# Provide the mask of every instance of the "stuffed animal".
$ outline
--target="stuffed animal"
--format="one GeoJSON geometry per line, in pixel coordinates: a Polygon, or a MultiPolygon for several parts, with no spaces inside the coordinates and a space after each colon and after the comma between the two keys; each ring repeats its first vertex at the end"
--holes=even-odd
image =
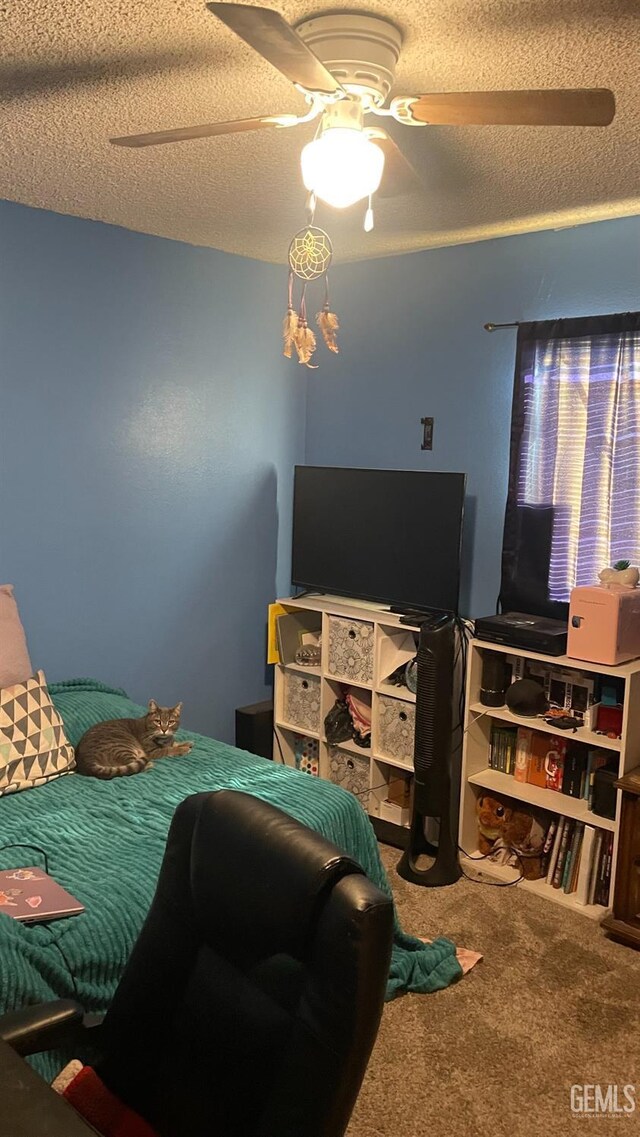
{"type": "Polygon", "coordinates": [[[519,808],[505,800],[499,799],[487,794],[481,794],[476,801],[478,828],[478,850],[484,855],[488,855],[498,863],[510,865],[519,869],[526,880],[539,879],[543,874],[543,849],[547,826],[544,819],[532,812],[519,808]]]}
{"type": "Polygon", "coordinates": [[[602,586],[608,588],[615,587],[632,589],[637,587],[640,580],[640,570],[635,566],[631,566],[629,560],[621,560],[616,562],[613,566],[604,568],[598,575],[602,586]]]}
{"type": "Polygon", "coordinates": [[[493,850],[497,841],[502,835],[507,807],[505,802],[497,799],[487,794],[481,794],[476,801],[476,810],[478,825],[478,847],[480,854],[489,855],[493,850]]]}

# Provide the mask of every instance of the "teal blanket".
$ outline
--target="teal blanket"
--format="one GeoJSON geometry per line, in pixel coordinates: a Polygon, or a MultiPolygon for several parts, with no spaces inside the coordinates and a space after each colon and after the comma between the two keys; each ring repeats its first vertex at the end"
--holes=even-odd
{"type": "MultiPolygon", "coordinates": [[[[352,795],[336,786],[185,730],[179,736],[195,741],[189,756],[160,760],[149,773],[107,782],[75,775],[64,776],[48,785],[0,798],[0,846],[19,842],[35,844],[47,852],[50,873],[87,907],[81,916],[27,927],[0,914],[0,1010],[59,997],[76,997],[87,1010],[105,1011],[153,897],[171,818],[178,804],[189,794],[226,788],[246,791],[277,806],[319,832],[355,858],[375,884],[390,895],[373,830],[362,807],[352,795]]],[[[402,932],[397,921],[387,997],[404,991],[431,992],[445,987],[462,975],[452,942],[440,938],[429,946],[402,932]]],[[[77,680],[50,686],[52,697],[63,719],[69,739],[75,745],[89,725],[108,718],[138,716],[143,710],[128,700],[125,694],[90,680],[77,680]]],[[[37,853],[14,849],[0,852],[0,868],[43,863],[37,853]]]]}

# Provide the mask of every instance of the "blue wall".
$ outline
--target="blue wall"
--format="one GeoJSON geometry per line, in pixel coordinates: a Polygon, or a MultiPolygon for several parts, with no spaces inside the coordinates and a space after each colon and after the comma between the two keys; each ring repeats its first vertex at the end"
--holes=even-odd
{"type": "Polygon", "coordinates": [[[135,699],[184,700],[186,725],[231,739],[233,707],[265,697],[264,618],[267,602],[288,589],[292,466],[295,462],[468,471],[469,500],[463,605],[471,615],[492,610],[498,586],[515,340],[514,332],[484,333],[483,322],[637,309],[640,305],[640,219],[630,219],[338,267],[332,277],[332,297],[342,321],[340,357],[323,356],[321,370],[304,374],[281,359],[279,335],[286,284],[283,269],[81,220],[0,202],[0,580],[15,583],[34,661],[52,679],[88,674],[127,688],[135,699]],[[420,452],[421,416],[435,415],[434,451],[420,452]]]}
{"type": "Polygon", "coordinates": [[[279,337],[287,283],[283,269],[81,220],[0,202],[0,579],[15,585],[35,667],[43,667],[50,680],[87,674],[126,688],[136,700],[185,701],[184,724],[231,740],[233,707],[265,697],[265,608],[276,592],[287,589],[292,465],[304,455],[304,386],[296,369],[283,367],[279,337]]]}
{"type": "Polygon", "coordinates": [[[341,355],[309,379],[306,462],[322,464],[463,471],[468,472],[468,506],[462,603],[464,612],[477,616],[493,611],[499,586],[502,528],[507,485],[509,436],[516,330],[485,333],[483,323],[635,310],[640,307],[640,217],[534,234],[338,267],[332,274],[332,300],[341,319],[341,355]],[[421,416],[435,416],[433,452],[421,452],[421,416]]]}

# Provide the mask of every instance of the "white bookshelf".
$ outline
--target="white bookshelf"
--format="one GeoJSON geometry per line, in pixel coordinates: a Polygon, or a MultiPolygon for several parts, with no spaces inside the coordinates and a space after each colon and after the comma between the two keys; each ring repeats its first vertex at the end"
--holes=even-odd
{"type": "MultiPolygon", "coordinates": [[[[348,762],[350,755],[360,768],[367,763],[367,792],[357,795],[373,821],[384,820],[385,783],[395,776],[413,774],[413,751],[415,696],[407,687],[388,683],[389,676],[400,666],[409,662],[416,655],[418,628],[400,624],[399,616],[381,606],[368,602],[337,597],[311,595],[300,598],[286,598],[276,601],[290,612],[315,612],[320,614],[322,623],[321,663],[319,667],[307,667],[297,664],[276,664],[274,682],[274,760],[296,766],[296,744],[300,738],[308,738],[318,742],[319,776],[333,781],[330,763],[335,751],[348,762]],[[349,740],[330,748],[324,732],[325,717],[346,686],[371,701],[372,723],[371,747],[366,749],[349,740]],[[371,637],[372,645],[370,673],[354,677],[332,674],[329,659],[329,645],[335,620],[350,622],[359,633],[371,637]],[[319,682],[319,709],[315,728],[291,721],[285,712],[285,686],[292,675],[309,677],[319,682]],[[396,753],[386,745],[384,722],[397,710],[398,717],[406,716],[407,729],[404,752],[396,753]]],[[[402,827],[406,834],[409,822],[402,827]]]]}
{"type": "MultiPolygon", "coordinates": [[[[478,871],[506,882],[517,880],[519,873],[515,868],[495,864],[489,860],[473,861],[478,855],[477,840],[476,800],[481,790],[555,814],[572,818],[614,833],[613,859],[611,881],[615,879],[621,799],[619,790],[614,821],[589,811],[587,802],[556,791],[517,781],[514,776],[491,768],[489,764],[491,729],[495,722],[525,727],[566,737],[570,741],[579,741],[590,746],[609,750],[613,761],[617,760],[619,776],[637,766],[640,758],[640,660],[612,667],[572,659],[566,656],[554,657],[474,640],[469,645],[467,670],[459,834],[460,844],[471,856],[463,859],[478,871]],[[505,707],[487,707],[480,703],[480,693],[483,656],[491,652],[544,662],[549,666],[624,680],[623,724],[621,739],[611,739],[582,727],[575,732],[562,732],[538,719],[514,715],[505,707]]],[[[593,919],[601,919],[609,909],[599,905],[580,905],[573,894],[567,894],[543,881],[522,881],[517,886],[593,919]]]]}

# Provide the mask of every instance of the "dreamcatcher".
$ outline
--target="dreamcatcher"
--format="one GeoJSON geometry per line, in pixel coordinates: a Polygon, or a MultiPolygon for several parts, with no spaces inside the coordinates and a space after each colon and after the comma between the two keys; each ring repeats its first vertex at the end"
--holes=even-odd
{"type": "Polygon", "coordinates": [[[316,316],[316,323],[329,350],[338,353],[336,334],[339,329],[338,317],[330,309],[328,273],[333,253],[331,241],[326,232],[312,224],[313,217],[310,222],[295,234],[290,244],[288,254],[289,270],[287,313],[283,325],[284,355],[291,359],[294,347],[300,364],[313,368],[318,366],[310,362],[316,347],[316,337],[307,320],[306,294],[308,283],[324,278],[324,301],[321,309],[316,316]],[[299,305],[294,304],[294,289],[296,279],[302,281],[299,305]]]}

